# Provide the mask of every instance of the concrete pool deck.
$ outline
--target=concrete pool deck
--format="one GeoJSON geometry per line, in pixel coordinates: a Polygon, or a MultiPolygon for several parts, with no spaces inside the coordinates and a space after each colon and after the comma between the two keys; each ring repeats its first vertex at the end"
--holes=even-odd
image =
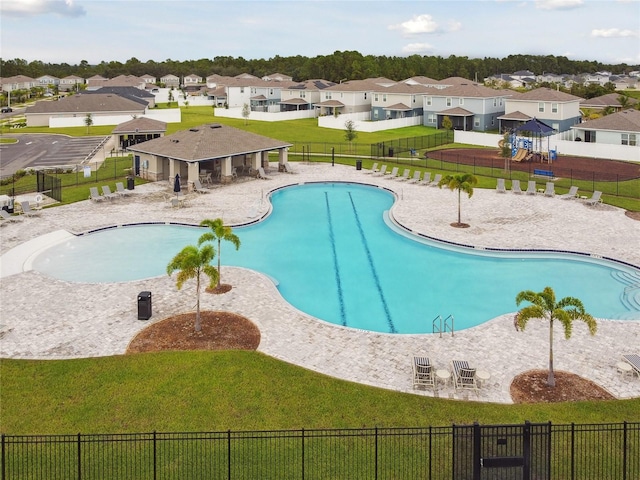
{"type": "MultiPolygon", "coordinates": [[[[176,314],[193,310],[195,292],[187,285],[179,292],[169,276],[115,284],[85,284],[54,280],[34,271],[22,271],[37,250],[69,235],[107,226],[144,222],[178,222],[196,224],[205,218],[223,218],[226,224],[243,224],[268,212],[267,191],[281,186],[310,181],[355,181],[384,186],[397,192],[398,200],[391,212],[399,222],[417,232],[450,241],[484,247],[553,249],[578,251],[640,265],[640,223],[625,216],[624,211],[610,206],[589,207],[578,201],[476,189],[471,199],[462,196],[462,220],[472,226],[464,230],[449,226],[457,217],[456,192],[377,177],[351,167],[294,163],[295,174],[271,173],[269,180],[243,179],[229,186],[214,187],[209,194],[190,195],[186,208],[170,208],[164,197],[171,193],[167,182],[138,185],[129,197],[95,203],[90,200],[43,210],[40,215],[3,225],[0,231],[0,301],[0,357],[22,359],[60,359],[124,354],[131,339],[149,324],[176,314]],[[151,290],[153,314],[149,321],[137,320],[137,293],[151,290]]],[[[227,295],[201,295],[202,309],[232,311],[250,318],[262,331],[259,351],[287,362],[342,379],[393,390],[432,396],[433,392],[412,389],[411,355],[428,356],[437,368],[447,368],[452,360],[467,360],[470,364],[491,374],[479,396],[469,395],[470,400],[511,403],[509,388],[512,377],[526,370],[548,368],[548,323],[531,321],[525,332],[515,332],[512,318],[516,308],[475,328],[459,331],[453,335],[395,335],[358,331],[319,321],[295,309],[282,299],[272,282],[265,276],[243,268],[222,267],[222,279],[234,287],[227,295]]],[[[640,397],[640,378],[619,376],[616,366],[622,353],[640,353],[640,321],[598,320],[598,333],[592,337],[581,322],[576,322],[571,340],[566,340],[557,325],[554,346],[554,367],[559,370],[571,372],[595,381],[618,398],[640,397]]],[[[445,385],[437,393],[444,398],[466,398],[445,385]]]]}

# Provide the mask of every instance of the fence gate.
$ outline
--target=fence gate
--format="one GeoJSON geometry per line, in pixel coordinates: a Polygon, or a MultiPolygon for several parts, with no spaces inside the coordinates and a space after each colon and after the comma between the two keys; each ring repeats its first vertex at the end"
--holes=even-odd
{"type": "Polygon", "coordinates": [[[453,426],[453,480],[544,480],[550,478],[550,424],[532,424],[528,422],[522,425],[504,425],[482,426],[478,424],[467,426],[453,426]]]}
{"type": "Polygon", "coordinates": [[[58,201],[62,201],[61,196],[62,193],[61,188],[61,181],[59,178],[46,174],[41,171],[36,171],[37,175],[37,192],[41,192],[54,199],[58,201]]]}

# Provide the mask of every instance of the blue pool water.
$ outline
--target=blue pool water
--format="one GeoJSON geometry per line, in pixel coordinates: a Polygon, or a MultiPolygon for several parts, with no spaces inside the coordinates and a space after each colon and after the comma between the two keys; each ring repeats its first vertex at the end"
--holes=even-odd
{"type": "MultiPolygon", "coordinates": [[[[433,318],[454,315],[456,330],[473,327],[499,315],[517,310],[514,299],[521,290],[541,291],[547,285],[553,287],[558,297],[573,296],[582,299],[589,314],[605,318],[640,319],[640,270],[617,263],[562,254],[504,253],[444,246],[405,233],[388,221],[386,214],[394,202],[393,194],[383,189],[348,183],[315,183],[281,189],[270,195],[273,211],[263,222],[233,229],[243,243],[237,252],[231,243],[222,243],[222,264],[251,268],[266,274],[276,281],[283,297],[297,308],[326,321],[355,328],[392,333],[431,333],[433,318]]],[[[176,225],[140,225],[107,229],[74,238],[46,250],[34,260],[33,269],[60,279],[79,282],[119,282],[165,275],[167,263],[186,245],[193,244],[206,229],[176,225]]],[[[428,207],[421,214],[428,215],[428,207]]]]}

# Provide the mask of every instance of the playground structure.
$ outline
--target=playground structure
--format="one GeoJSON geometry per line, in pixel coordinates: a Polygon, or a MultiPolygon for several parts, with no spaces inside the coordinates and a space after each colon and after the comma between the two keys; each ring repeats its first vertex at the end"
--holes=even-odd
{"type": "MultiPolygon", "coordinates": [[[[554,133],[553,128],[534,118],[513,130],[508,136],[511,149],[511,162],[545,162],[550,163],[557,159],[557,150],[550,148],[548,137],[554,133]],[[544,149],[543,141],[544,137],[547,137],[547,144],[544,149]]],[[[505,147],[504,140],[500,140],[498,145],[501,150],[505,147]]]]}

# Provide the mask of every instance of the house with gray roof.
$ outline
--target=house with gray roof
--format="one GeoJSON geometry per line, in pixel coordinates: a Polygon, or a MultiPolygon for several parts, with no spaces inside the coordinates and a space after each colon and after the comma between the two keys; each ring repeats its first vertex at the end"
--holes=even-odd
{"type": "Polygon", "coordinates": [[[385,87],[380,86],[372,91],[371,108],[371,121],[423,116],[423,96],[434,89],[419,83],[409,83],[401,82],[399,83],[385,87]]]}
{"type": "Polygon", "coordinates": [[[193,189],[195,180],[204,174],[209,174],[222,183],[230,183],[235,176],[244,173],[254,176],[258,168],[268,164],[268,155],[270,151],[277,151],[279,165],[283,166],[287,159],[288,149],[292,144],[219,124],[206,124],[127,147],[134,155],[133,165],[135,174],[151,181],[172,180],[177,173],[187,184],[189,189],[193,189]]]}
{"type": "Polygon", "coordinates": [[[291,111],[309,110],[313,108],[313,105],[320,102],[321,91],[331,86],[335,85],[335,83],[322,79],[311,79],[301,82],[293,82],[281,90],[280,111],[286,112],[291,111]]]}
{"type": "Polygon", "coordinates": [[[347,113],[370,112],[372,103],[372,92],[386,86],[391,86],[397,83],[392,80],[382,77],[360,80],[351,80],[344,82],[325,88],[321,93],[321,101],[313,104],[320,109],[320,115],[333,115],[336,113],[342,114],[347,113]]]}
{"type": "Polygon", "coordinates": [[[608,115],[576,125],[572,127],[576,138],[586,142],[603,144],[618,145],[625,145],[630,147],[634,147],[635,155],[635,161],[640,162],[640,151],[637,147],[640,143],[640,111],[633,109],[629,109],[608,115]]]}
{"type": "Polygon", "coordinates": [[[79,86],[85,83],[85,79],[75,75],[68,75],[70,76],[63,77],[60,81],[58,87],[60,92],[65,92],[73,90],[79,90],[79,86]]]}
{"type": "Polygon", "coordinates": [[[2,87],[2,91],[7,92],[11,92],[17,90],[27,90],[38,85],[35,79],[22,75],[18,75],[10,77],[0,78],[0,80],[2,87]]]}
{"type": "MultiPolygon", "coordinates": [[[[620,101],[621,94],[617,93],[610,93],[603,95],[580,101],[580,108],[584,109],[600,111],[609,108],[615,112],[624,109],[620,101]]],[[[636,105],[639,101],[632,97],[625,97],[627,102],[627,107],[636,105]]]]}

